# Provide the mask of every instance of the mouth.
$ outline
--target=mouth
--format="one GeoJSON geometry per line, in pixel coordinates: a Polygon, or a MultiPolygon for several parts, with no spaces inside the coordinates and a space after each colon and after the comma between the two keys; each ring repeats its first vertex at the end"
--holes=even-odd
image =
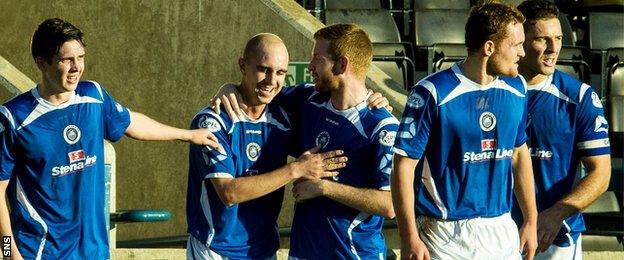
{"type": "Polygon", "coordinates": [[[278,87],[264,86],[257,86],[255,90],[255,92],[264,97],[269,97],[274,93],[277,88],[278,87]]]}
{"type": "Polygon", "coordinates": [[[74,84],[72,83],[77,83],[79,79],[79,75],[68,75],[67,80],[65,80],[69,83],[74,84]]]}
{"type": "Polygon", "coordinates": [[[542,64],[549,67],[552,67],[556,65],[556,58],[545,58],[543,59],[542,60],[542,64]]]}

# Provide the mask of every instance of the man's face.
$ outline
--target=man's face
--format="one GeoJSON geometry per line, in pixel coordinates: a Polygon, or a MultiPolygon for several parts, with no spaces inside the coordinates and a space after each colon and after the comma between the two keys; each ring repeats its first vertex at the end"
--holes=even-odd
{"type": "Polygon", "coordinates": [[[557,18],[535,20],[535,25],[527,24],[526,33],[526,40],[524,44],[524,47],[526,51],[526,57],[521,60],[520,65],[528,72],[534,74],[532,75],[524,75],[531,78],[533,75],[542,75],[547,76],[553,74],[559,53],[562,47],[562,31],[560,23],[557,18]]]}
{"type": "Polygon", "coordinates": [[[501,75],[515,77],[518,73],[518,62],[525,54],[523,48],[524,36],[523,27],[521,23],[510,24],[507,27],[507,37],[503,39],[497,44],[495,44],[495,50],[490,59],[488,66],[488,74],[496,76],[501,75]]]}
{"type": "Polygon", "coordinates": [[[83,72],[85,65],[84,61],[85,53],[83,45],[78,40],[71,40],[64,43],[60,48],[57,54],[52,57],[49,64],[44,58],[38,58],[37,62],[38,66],[42,72],[44,84],[46,88],[55,93],[71,92],[75,90],[83,72]]]}
{"type": "Polygon", "coordinates": [[[288,67],[289,56],[286,47],[281,43],[276,43],[261,47],[255,55],[250,55],[247,61],[242,61],[241,70],[242,68],[243,79],[241,92],[246,102],[251,106],[266,104],[270,103],[273,99],[280,91],[283,86],[288,67]]]}
{"type": "Polygon", "coordinates": [[[308,68],[312,74],[314,81],[315,85],[315,89],[320,92],[328,92],[338,88],[339,84],[338,76],[334,75],[332,70],[336,63],[331,56],[328,51],[329,47],[329,41],[324,39],[317,39],[314,46],[311,60],[309,64],[308,68]]]}

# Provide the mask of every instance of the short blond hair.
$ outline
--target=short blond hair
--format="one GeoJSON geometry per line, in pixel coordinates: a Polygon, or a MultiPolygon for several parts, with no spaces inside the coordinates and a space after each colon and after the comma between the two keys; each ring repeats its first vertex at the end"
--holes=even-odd
{"type": "Polygon", "coordinates": [[[367,71],[372,61],[372,44],[369,35],[361,28],[354,24],[335,24],[318,30],[314,35],[314,39],[324,39],[329,41],[329,53],[332,57],[335,60],[342,56],[348,57],[351,62],[352,69],[355,75],[361,77],[365,77],[367,71]]]}

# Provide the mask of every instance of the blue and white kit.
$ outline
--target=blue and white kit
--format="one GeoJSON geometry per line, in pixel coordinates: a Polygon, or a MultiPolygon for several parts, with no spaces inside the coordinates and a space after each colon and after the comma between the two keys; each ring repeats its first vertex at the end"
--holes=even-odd
{"type": "MultiPolygon", "coordinates": [[[[349,160],[345,168],[339,170],[339,175],[333,180],[354,187],[386,190],[390,189],[389,179],[392,166],[392,147],[398,126],[398,121],[385,109],[370,110],[365,101],[352,108],[340,111],[335,109],[331,103],[328,93],[317,93],[312,85],[301,85],[283,89],[277,101],[290,112],[298,117],[296,123],[297,133],[300,137],[300,152],[321,145],[321,152],[342,149],[349,160]]],[[[289,255],[292,257],[306,259],[385,259],[386,249],[384,237],[382,233],[383,217],[359,211],[324,196],[296,203],[291,235],[289,255]]]]}
{"type": "Polygon", "coordinates": [[[10,180],[7,193],[11,209],[11,221],[14,235],[19,251],[25,259],[109,259],[108,232],[106,225],[105,204],[105,180],[103,139],[115,141],[122,137],[131,120],[129,110],[116,102],[97,82],[81,81],[69,101],[58,106],[54,105],[40,97],[35,88],[12,99],[0,107],[0,145],[2,149],[0,156],[0,180],[10,180]]]}
{"type": "MultiPolygon", "coordinates": [[[[591,87],[556,69],[555,72],[542,82],[528,87],[528,126],[527,131],[529,148],[531,154],[536,187],[537,208],[540,212],[550,207],[572,190],[581,176],[576,172],[581,157],[585,157],[609,154],[610,150],[608,135],[608,124],[604,116],[602,104],[598,95],[593,91],[591,87]]],[[[552,244],[560,246],[568,246],[575,243],[581,232],[585,231],[585,226],[581,213],[575,213],[562,222],[560,231],[552,244]]],[[[518,210],[514,210],[514,219],[518,222],[522,221],[522,216],[518,210]]]]}
{"type": "Polygon", "coordinates": [[[512,159],[513,149],[522,146],[526,141],[525,127],[526,117],[526,84],[521,76],[513,78],[507,77],[497,77],[490,84],[482,86],[466,78],[461,72],[457,63],[450,68],[431,75],[420,81],[409,94],[395,144],[395,153],[420,161],[415,171],[415,209],[418,215],[422,215],[437,219],[458,220],[479,217],[495,217],[511,211],[513,182],[512,171],[512,159]]]}
{"type": "MultiPolygon", "coordinates": [[[[190,166],[189,171],[187,201],[187,213],[188,233],[211,250],[222,256],[234,259],[262,259],[273,256],[279,247],[279,239],[277,221],[283,198],[283,188],[277,190],[259,198],[230,206],[223,204],[209,178],[235,178],[266,173],[285,165],[290,149],[287,144],[291,141],[291,129],[289,120],[285,110],[270,103],[261,117],[256,120],[249,119],[245,114],[242,119],[233,122],[223,109],[221,115],[208,108],[204,109],[195,116],[191,125],[191,129],[206,128],[215,134],[225,151],[213,150],[206,146],[191,145],[189,157],[190,166]]],[[[187,250],[199,250],[191,248],[187,250]]]]}

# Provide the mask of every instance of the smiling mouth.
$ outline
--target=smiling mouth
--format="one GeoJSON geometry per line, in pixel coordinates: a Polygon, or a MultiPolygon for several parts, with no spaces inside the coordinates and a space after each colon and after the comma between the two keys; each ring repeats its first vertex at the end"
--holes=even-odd
{"type": "Polygon", "coordinates": [[[547,66],[555,66],[556,62],[556,59],[554,58],[546,58],[542,60],[542,63],[547,66]]]}
{"type": "Polygon", "coordinates": [[[256,91],[256,93],[260,94],[262,96],[267,96],[271,95],[271,94],[276,88],[271,87],[267,86],[259,86],[255,89],[256,91]]]}

